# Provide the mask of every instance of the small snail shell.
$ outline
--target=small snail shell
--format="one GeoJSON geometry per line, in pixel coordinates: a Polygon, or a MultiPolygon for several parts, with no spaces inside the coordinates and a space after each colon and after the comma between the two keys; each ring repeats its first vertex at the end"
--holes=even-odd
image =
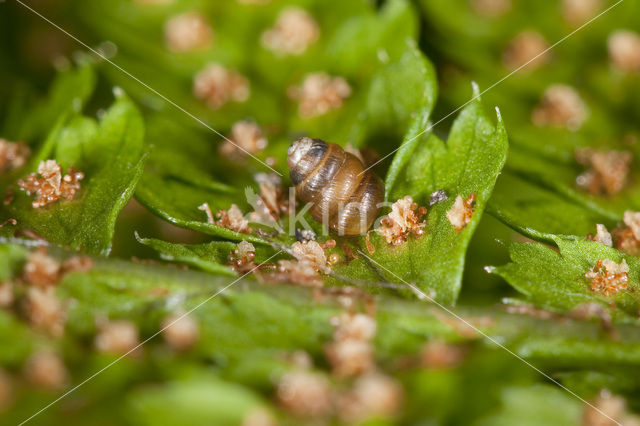
{"type": "Polygon", "coordinates": [[[287,161],[290,172],[290,178],[294,186],[297,197],[304,202],[311,203],[310,213],[312,217],[342,235],[356,235],[365,233],[376,218],[380,204],[384,198],[384,186],[382,180],[371,171],[364,172],[365,166],[357,157],[345,151],[338,145],[320,140],[304,137],[293,142],[289,148],[287,161]]]}

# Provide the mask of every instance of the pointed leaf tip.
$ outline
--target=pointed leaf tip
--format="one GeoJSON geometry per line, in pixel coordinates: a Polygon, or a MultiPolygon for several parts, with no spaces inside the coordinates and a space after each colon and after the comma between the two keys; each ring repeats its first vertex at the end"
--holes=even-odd
{"type": "Polygon", "coordinates": [[[479,100],[481,94],[480,92],[479,85],[474,81],[471,82],[473,94],[473,99],[471,100],[479,100]]]}
{"type": "Polygon", "coordinates": [[[498,122],[502,122],[502,118],[501,113],[499,107],[495,106],[497,107],[495,107],[496,115],[498,122]]]}
{"type": "Polygon", "coordinates": [[[113,94],[115,98],[120,98],[124,96],[125,94],[124,90],[120,87],[118,86],[114,86],[113,89],[113,94]]]}

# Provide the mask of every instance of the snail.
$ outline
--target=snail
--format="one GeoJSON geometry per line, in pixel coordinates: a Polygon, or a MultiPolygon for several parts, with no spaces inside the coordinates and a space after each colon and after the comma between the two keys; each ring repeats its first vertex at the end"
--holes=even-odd
{"type": "Polygon", "coordinates": [[[289,148],[287,160],[291,181],[295,188],[296,196],[301,200],[311,204],[310,213],[312,217],[340,235],[355,235],[364,234],[376,219],[380,204],[384,198],[384,185],[381,179],[371,171],[365,171],[365,165],[355,156],[345,151],[338,145],[320,140],[304,137],[293,142],[289,148]]]}

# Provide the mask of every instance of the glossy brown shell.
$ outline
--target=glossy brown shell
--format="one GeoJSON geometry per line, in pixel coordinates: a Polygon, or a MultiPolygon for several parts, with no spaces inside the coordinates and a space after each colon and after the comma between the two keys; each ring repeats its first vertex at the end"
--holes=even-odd
{"type": "Polygon", "coordinates": [[[345,151],[338,145],[317,139],[301,138],[290,146],[287,159],[292,183],[295,188],[296,196],[305,203],[311,203],[310,214],[316,220],[329,226],[330,229],[342,235],[356,235],[365,233],[376,219],[379,207],[384,198],[384,186],[382,180],[371,171],[364,172],[365,166],[357,157],[345,151]]]}

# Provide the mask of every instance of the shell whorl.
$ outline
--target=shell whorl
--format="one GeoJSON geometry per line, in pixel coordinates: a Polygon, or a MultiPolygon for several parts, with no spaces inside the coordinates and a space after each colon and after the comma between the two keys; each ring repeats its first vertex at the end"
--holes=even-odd
{"type": "Polygon", "coordinates": [[[311,203],[310,213],[314,219],[328,225],[330,229],[345,235],[356,235],[366,232],[375,219],[379,208],[378,204],[384,200],[384,186],[380,178],[371,171],[364,172],[365,168],[361,161],[353,155],[344,151],[339,145],[305,137],[297,140],[289,147],[287,160],[290,172],[290,177],[298,198],[305,202],[311,203]]]}

